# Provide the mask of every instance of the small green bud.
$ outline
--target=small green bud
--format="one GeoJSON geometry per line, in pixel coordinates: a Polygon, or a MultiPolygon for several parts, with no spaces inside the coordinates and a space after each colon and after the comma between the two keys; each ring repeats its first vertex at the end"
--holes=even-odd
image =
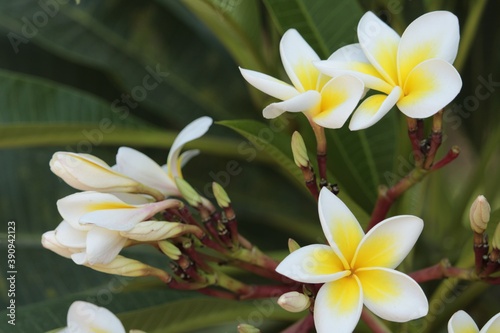
{"type": "Polygon", "coordinates": [[[197,192],[188,182],[183,179],[179,177],[176,177],[175,180],[177,187],[181,193],[181,194],[186,201],[193,207],[197,207],[203,203],[201,196],[197,193],[197,192]]]}
{"type": "Polygon", "coordinates": [[[311,304],[309,297],[301,293],[294,291],[283,294],[278,300],[278,304],[284,309],[290,312],[300,312],[305,310],[309,308],[311,304]]]}
{"type": "Polygon", "coordinates": [[[486,230],[488,222],[489,222],[491,209],[489,203],[483,195],[479,195],[476,199],[471,206],[469,216],[470,220],[470,224],[473,231],[481,235],[486,230]]]}
{"type": "Polygon", "coordinates": [[[294,240],[295,239],[289,238],[288,243],[288,248],[290,252],[291,253],[301,248],[300,245],[294,240]]]}
{"type": "Polygon", "coordinates": [[[291,145],[293,155],[295,164],[299,167],[301,168],[308,167],[309,163],[309,159],[307,154],[307,150],[303,139],[299,132],[295,131],[292,136],[291,145]]]}
{"type": "Polygon", "coordinates": [[[213,181],[212,186],[213,192],[216,199],[218,205],[222,208],[226,208],[230,206],[231,201],[227,193],[221,185],[213,181]]]}
{"type": "Polygon", "coordinates": [[[178,247],[168,241],[164,240],[158,242],[158,245],[161,251],[170,258],[174,260],[178,260],[180,258],[181,252],[178,248],[178,247]]]}
{"type": "Polygon", "coordinates": [[[261,331],[253,326],[248,324],[239,324],[237,328],[239,333],[260,333],[261,331]]]}

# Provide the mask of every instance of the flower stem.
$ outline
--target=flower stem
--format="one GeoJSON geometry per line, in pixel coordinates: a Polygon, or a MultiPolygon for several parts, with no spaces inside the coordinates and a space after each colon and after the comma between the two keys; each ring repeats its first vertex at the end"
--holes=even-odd
{"type": "Polygon", "coordinates": [[[307,316],[300,320],[295,323],[281,332],[282,333],[306,333],[313,329],[314,325],[314,319],[312,313],[309,313],[307,316]]]}
{"type": "Polygon", "coordinates": [[[314,132],[316,138],[317,144],[317,155],[318,169],[320,180],[320,182],[327,182],[327,143],[325,135],[324,127],[318,125],[310,119],[309,121],[314,132]]]}
{"type": "Polygon", "coordinates": [[[448,259],[443,259],[437,264],[414,272],[409,274],[409,276],[419,283],[434,280],[442,279],[446,277],[452,277],[457,278],[463,280],[478,280],[477,276],[473,270],[454,267],[452,267],[448,259]]]}
{"type": "Polygon", "coordinates": [[[420,147],[420,143],[422,139],[423,127],[423,122],[417,120],[413,118],[407,117],[408,131],[408,135],[411,143],[416,167],[420,167],[423,165],[424,157],[420,147]]]}

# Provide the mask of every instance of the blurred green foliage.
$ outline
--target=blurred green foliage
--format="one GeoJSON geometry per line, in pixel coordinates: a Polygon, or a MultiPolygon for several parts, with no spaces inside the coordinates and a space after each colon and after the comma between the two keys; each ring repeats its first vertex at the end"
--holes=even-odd
{"type": "MultiPolygon", "coordinates": [[[[91,301],[122,315],[126,325],[148,328],[148,332],[234,332],[238,321],[259,320],[264,332],[274,332],[290,324],[294,317],[273,306],[269,311],[252,302],[238,305],[169,290],[149,279],[122,279],[91,271],[40,247],[41,233],[53,229],[61,221],[54,202],[74,191],[49,172],[48,162],[55,151],[64,150],[95,154],[113,165],[117,147],[124,145],[140,149],[160,163],[165,161],[170,143],[181,128],[200,115],[209,115],[219,122],[206,137],[190,145],[201,149],[203,154],[187,165],[184,176],[202,192],[211,181],[218,181],[226,188],[235,205],[243,233],[262,248],[283,256],[289,236],[306,245],[321,237],[315,204],[308,196],[293,165],[289,143],[291,133],[297,129],[305,136],[310,152],[314,152],[314,138],[302,116],[284,116],[272,122],[262,120],[261,109],[272,100],[246,85],[239,72],[238,66],[285,78],[278,52],[279,36],[289,28],[297,28],[323,59],[343,45],[355,42],[357,21],[366,10],[372,10],[400,32],[417,17],[428,11],[446,9],[459,16],[462,40],[456,64],[464,83],[461,93],[447,109],[444,119],[445,137],[440,157],[455,143],[463,150],[458,160],[411,189],[397,203],[389,214],[416,214],[427,223],[413,255],[401,267],[408,272],[431,265],[446,257],[462,266],[472,265],[471,234],[468,228],[468,207],[478,194],[485,194],[494,210],[491,229],[500,221],[499,171],[500,109],[500,33],[497,20],[500,4],[495,1],[479,1],[317,0],[213,0],[81,1],[80,6],[66,0],[0,1],[0,8],[0,134],[0,201],[1,241],[6,239],[7,221],[16,221],[17,327],[6,325],[5,311],[1,312],[0,332],[41,332],[64,326],[67,308],[75,298],[91,301]],[[195,304],[199,319],[185,312],[195,304]],[[238,168],[230,173],[228,161],[236,161],[238,168]]],[[[391,184],[411,170],[411,156],[404,117],[397,112],[393,112],[367,131],[350,132],[346,129],[328,131],[330,177],[341,186],[341,196],[364,226],[367,222],[380,184],[391,184]]],[[[480,326],[500,310],[498,288],[450,281],[423,284],[432,306],[427,318],[404,325],[393,325],[396,332],[443,332],[452,313],[462,308],[468,311],[480,326]],[[450,288],[445,299],[442,288],[450,288]]],[[[167,264],[162,257],[139,249],[128,254],[162,266],[167,264]]],[[[3,268],[0,283],[0,305],[8,304],[3,268]]]]}

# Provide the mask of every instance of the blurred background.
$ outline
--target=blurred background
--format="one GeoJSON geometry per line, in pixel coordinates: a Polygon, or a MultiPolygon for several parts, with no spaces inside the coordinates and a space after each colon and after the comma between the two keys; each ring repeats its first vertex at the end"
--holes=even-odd
{"type": "MultiPolygon", "coordinates": [[[[454,145],[461,147],[461,157],[444,169],[434,173],[405,194],[388,214],[416,214],[427,223],[414,253],[401,267],[408,272],[432,265],[444,258],[464,267],[472,265],[472,234],[468,226],[468,208],[478,194],[484,194],[492,205],[491,235],[500,218],[499,171],[500,113],[500,31],[498,23],[499,1],[299,0],[208,0],[82,1],[79,5],[69,0],[0,0],[0,121],[0,226],[0,238],[4,252],[8,221],[16,221],[16,289],[17,327],[0,322],[0,332],[42,332],[64,326],[67,308],[74,299],[88,300],[123,315],[124,322],[137,328],[160,328],[165,332],[234,332],[236,323],[253,315],[258,304],[229,305],[224,302],[197,301],[195,309],[190,299],[198,295],[167,290],[153,281],[116,278],[79,266],[40,247],[41,233],[55,228],[61,220],[54,203],[75,191],[50,172],[48,163],[53,153],[62,150],[97,155],[112,166],[118,146],[130,146],[142,151],[163,165],[177,131],[199,116],[210,115],[216,122],[205,138],[188,145],[203,152],[185,167],[184,177],[201,192],[210,197],[207,185],[216,180],[226,188],[235,206],[242,233],[263,249],[284,257],[290,236],[304,246],[322,239],[315,202],[308,195],[293,164],[289,142],[294,129],[302,132],[311,153],[315,151],[314,139],[304,116],[285,115],[271,122],[262,119],[261,110],[273,99],[248,86],[239,73],[238,65],[287,80],[279,56],[279,39],[288,28],[296,28],[324,60],[340,46],[356,42],[356,25],[363,13],[370,9],[401,34],[409,23],[426,12],[447,9],[459,17],[462,41],[455,64],[464,82],[460,95],[447,107],[444,119],[444,140],[438,159],[454,145]],[[137,320],[146,313],[155,314],[158,319],[137,320]],[[193,319],[192,312],[208,314],[193,319]],[[137,311],[150,306],[149,312],[137,311]]],[[[333,181],[339,184],[342,197],[363,225],[367,224],[380,184],[392,185],[411,170],[412,160],[405,119],[396,109],[367,131],[329,130],[329,169],[333,181]]],[[[449,280],[423,284],[432,305],[428,318],[394,328],[399,332],[445,332],[447,319],[458,309],[466,309],[480,326],[500,310],[498,288],[449,280]]],[[[260,326],[264,332],[275,332],[291,323],[293,318],[275,310],[260,326]]],[[[167,264],[162,257],[145,249],[135,249],[126,254],[160,266],[167,264]]],[[[8,303],[5,270],[1,268],[0,303],[2,310],[8,303]]]]}

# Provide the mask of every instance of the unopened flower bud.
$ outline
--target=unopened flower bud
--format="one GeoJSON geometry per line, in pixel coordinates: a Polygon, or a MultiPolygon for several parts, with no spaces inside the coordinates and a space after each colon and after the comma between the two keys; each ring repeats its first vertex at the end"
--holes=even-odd
{"type": "Polygon", "coordinates": [[[488,222],[490,218],[490,213],[491,209],[489,203],[483,195],[479,195],[473,203],[470,209],[470,213],[469,215],[471,227],[474,232],[481,234],[486,230],[488,222]]]}
{"type": "Polygon", "coordinates": [[[127,238],[143,242],[152,241],[157,241],[170,238],[176,237],[183,232],[184,224],[176,222],[152,221],[143,221],[134,226],[131,230],[119,232],[122,236],[127,238]]]}
{"type": "Polygon", "coordinates": [[[227,193],[221,185],[213,181],[212,186],[213,192],[218,205],[222,208],[226,208],[230,205],[231,201],[227,194],[227,193]]]}
{"type": "Polygon", "coordinates": [[[201,197],[198,193],[188,182],[183,179],[179,177],[176,177],[175,180],[177,187],[181,193],[181,194],[186,201],[193,207],[198,207],[198,206],[203,204],[202,198],[201,197]]]}
{"type": "Polygon", "coordinates": [[[180,258],[181,252],[175,245],[168,241],[164,240],[157,243],[161,251],[170,258],[174,260],[178,260],[180,258]]]}
{"type": "Polygon", "coordinates": [[[299,167],[302,168],[307,167],[309,164],[309,159],[307,154],[307,150],[303,139],[299,132],[295,131],[292,136],[291,145],[293,155],[295,164],[299,167]]]}
{"type": "Polygon", "coordinates": [[[238,332],[239,333],[260,333],[261,331],[253,326],[248,324],[241,324],[237,326],[238,332]]]}
{"type": "Polygon", "coordinates": [[[131,277],[148,276],[152,275],[157,276],[167,275],[167,273],[159,269],[155,268],[137,260],[132,259],[128,258],[119,255],[113,260],[107,264],[103,264],[85,265],[95,270],[109,274],[118,275],[131,277]]]}
{"type": "Polygon", "coordinates": [[[309,308],[311,303],[310,302],[310,298],[303,294],[295,291],[294,291],[283,294],[278,300],[278,304],[284,309],[290,312],[300,312],[309,308]]]}
{"type": "Polygon", "coordinates": [[[500,249],[500,223],[497,224],[491,243],[493,248],[494,249],[500,249]]]}
{"type": "Polygon", "coordinates": [[[290,252],[291,253],[301,248],[300,245],[294,240],[295,239],[289,238],[288,243],[288,248],[290,252]]]}

